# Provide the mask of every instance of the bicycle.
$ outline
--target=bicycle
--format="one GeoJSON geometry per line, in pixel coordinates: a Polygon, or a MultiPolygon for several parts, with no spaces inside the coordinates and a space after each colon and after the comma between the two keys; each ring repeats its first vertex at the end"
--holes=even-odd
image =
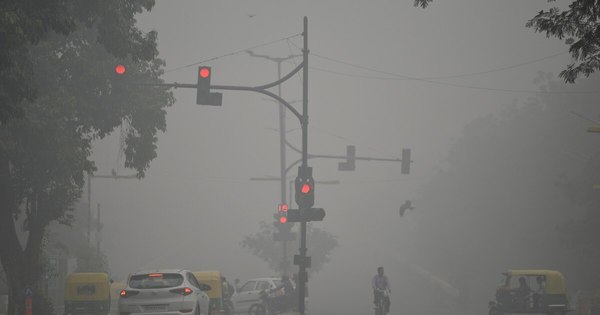
{"type": "Polygon", "coordinates": [[[389,298],[389,290],[385,289],[376,289],[377,292],[380,292],[379,297],[376,304],[375,305],[375,315],[386,315],[388,312],[386,305],[386,302],[389,298]]]}

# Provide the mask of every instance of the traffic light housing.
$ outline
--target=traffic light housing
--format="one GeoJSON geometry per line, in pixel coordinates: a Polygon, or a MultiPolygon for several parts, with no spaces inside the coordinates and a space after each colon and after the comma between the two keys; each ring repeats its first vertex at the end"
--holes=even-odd
{"type": "Polygon", "coordinates": [[[314,180],[312,177],[312,167],[302,166],[298,168],[298,176],[295,181],[295,196],[296,202],[300,209],[306,209],[311,208],[314,204],[314,188],[315,190],[314,180]]]}
{"type": "Polygon", "coordinates": [[[289,209],[287,216],[287,222],[302,222],[319,221],[323,221],[325,214],[325,210],[322,208],[309,208],[305,209],[289,209]]]}
{"type": "Polygon", "coordinates": [[[410,170],[411,158],[411,150],[409,149],[402,149],[401,169],[401,174],[409,174],[410,170]]]}
{"type": "Polygon", "coordinates": [[[355,169],[356,149],[354,145],[348,145],[347,147],[346,160],[345,162],[339,162],[338,166],[338,170],[341,171],[354,171],[355,169]]]}
{"type": "Polygon", "coordinates": [[[278,209],[278,220],[281,224],[285,224],[287,222],[288,206],[287,204],[279,204],[278,209]]]}
{"type": "Polygon", "coordinates": [[[222,93],[210,92],[210,84],[212,73],[211,67],[203,66],[199,66],[197,76],[198,76],[197,91],[197,98],[196,102],[200,105],[209,105],[220,106],[222,103],[222,93]]]}
{"type": "Polygon", "coordinates": [[[294,241],[296,238],[295,233],[291,232],[291,228],[293,227],[293,223],[288,222],[288,204],[278,204],[278,211],[273,215],[275,219],[274,225],[278,231],[273,233],[273,237],[274,241],[294,241]]]}

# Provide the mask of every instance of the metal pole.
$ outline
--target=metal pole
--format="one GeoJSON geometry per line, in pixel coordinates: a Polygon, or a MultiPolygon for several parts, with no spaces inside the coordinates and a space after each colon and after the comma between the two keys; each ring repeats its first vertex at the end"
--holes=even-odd
{"type": "MultiPolygon", "coordinates": [[[[279,122],[280,144],[280,195],[282,204],[286,204],[286,149],[285,116],[285,108],[283,104],[279,102],[279,122]]],[[[282,245],[283,256],[282,263],[282,270],[283,274],[288,274],[287,247],[287,240],[283,238],[282,245]]],[[[278,80],[282,79],[281,78],[281,60],[277,61],[278,76],[278,80]]],[[[282,91],[281,83],[278,87],[278,96],[281,97],[282,91]]]]}
{"type": "MultiPolygon", "coordinates": [[[[286,197],[287,188],[286,183],[287,168],[286,167],[286,120],[286,110],[285,105],[281,102],[279,102],[279,124],[280,146],[280,196],[281,204],[287,204],[286,197]]],[[[281,66],[282,62],[300,55],[290,55],[286,57],[271,57],[267,55],[260,55],[248,50],[249,56],[263,58],[277,63],[277,69],[278,77],[277,81],[281,81],[281,66]]],[[[289,272],[288,268],[287,253],[287,242],[284,238],[282,242],[282,248],[283,256],[281,265],[283,274],[287,274],[289,272]]],[[[282,98],[282,84],[277,84],[279,98],[282,98]]]]}
{"type": "Polygon", "coordinates": [[[99,259],[100,255],[100,247],[101,237],[100,232],[101,228],[100,203],[98,203],[97,206],[97,227],[96,231],[97,249],[97,259],[99,259]]]}
{"type": "Polygon", "coordinates": [[[90,234],[91,226],[91,182],[92,176],[88,172],[87,193],[88,205],[87,232],[87,237],[88,245],[92,244],[91,243],[91,232],[90,234]]]}
{"type": "MultiPolygon", "coordinates": [[[[303,56],[303,110],[301,126],[302,126],[302,166],[307,168],[308,154],[308,35],[307,18],[305,15],[304,20],[304,26],[303,35],[304,39],[303,56]]],[[[306,222],[301,222],[300,256],[299,273],[298,277],[299,283],[298,290],[299,288],[299,305],[298,310],[301,315],[305,315],[305,302],[307,277],[306,266],[306,254],[307,250],[306,245],[306,222]]]]}

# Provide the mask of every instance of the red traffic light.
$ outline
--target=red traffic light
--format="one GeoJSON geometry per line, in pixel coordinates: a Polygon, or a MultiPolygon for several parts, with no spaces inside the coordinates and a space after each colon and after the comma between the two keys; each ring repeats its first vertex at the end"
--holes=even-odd
{"type": "Polygon", "coordinates": [[[283,224],[285,224],[287,222],[287,218],[286,216],[282,216],[279,218],[279,222],[283,224]]]}
{"type": "Polygon", "coordinates": [[[311,186],[309,184],[305,183],[304,183],[301,188],[301,192],[304,194],[308,194],[311,190],[311,186]]]}
{"type": "Polygon", "coordinates": [[[199,76],[202,78],[208,78],[210,75],[210,68],[206,67],[201,67],[199,70],[199,76]]]}
{"type": "Polygon", "coordinates": [[[120,64],[116,66],[115,67],[115,72],[120,75],[121,75],[125,74],[126,70],[126,67],[124,65],[120,64]]]}
{"type": "Polygon", "coordinates": [[[279,204],[278,207],[278,211],[283,212],[287,212],[288,210],[288,205],[286,204],[279,204]]]}

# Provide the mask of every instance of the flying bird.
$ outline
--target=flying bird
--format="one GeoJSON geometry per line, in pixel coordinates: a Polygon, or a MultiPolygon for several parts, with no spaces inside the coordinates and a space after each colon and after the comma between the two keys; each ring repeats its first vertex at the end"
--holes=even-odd
{"type": "Polygon", "coordinates": [[[412,206],[412,202],[410,200],[406,200],[400,207],[399,211],[400,217],[403,217],[406,212],[406,211],[415,209],[414,208],[414,206],[412,206]]]}
{"type": "Polygon", "coordinates": [[[256,14],[248,14],[249,19],[250,18],[253,18],[256,14]]]}

